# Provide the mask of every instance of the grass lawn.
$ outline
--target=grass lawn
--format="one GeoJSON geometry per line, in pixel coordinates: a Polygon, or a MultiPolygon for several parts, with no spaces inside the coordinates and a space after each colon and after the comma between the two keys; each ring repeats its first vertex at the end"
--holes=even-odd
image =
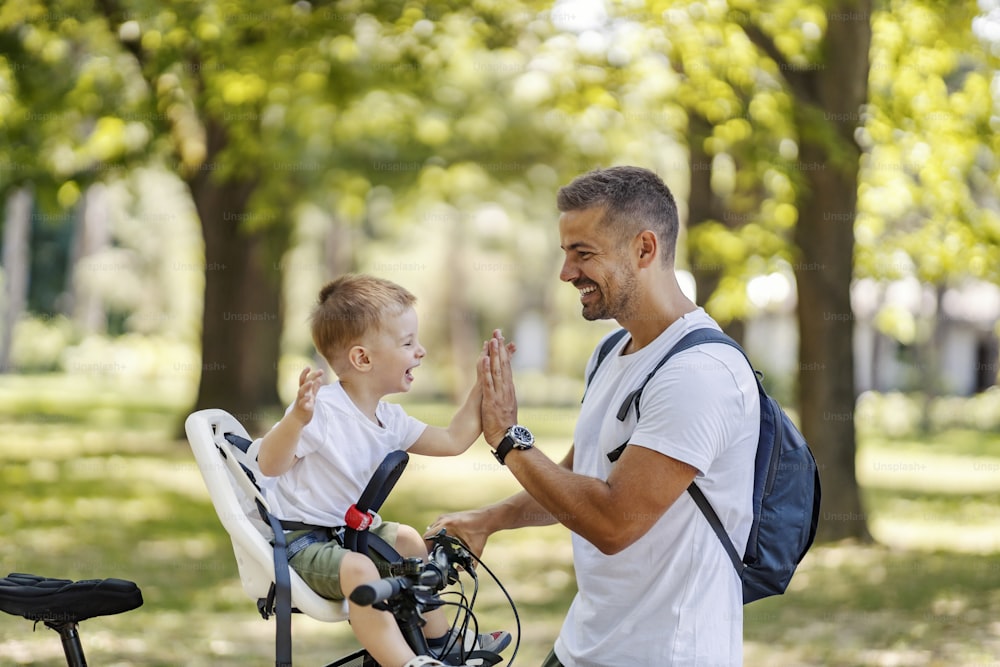
{"type": "MultiPolygon", "coordinates": [[[[143,592],[145,606],[123,615],[93,619],[80,625],[90,665],[169,665],[216,666],[273,664],[273,622],[262,621],[240,587],[229,542],[215,515],[185,441],[171,439],[184,403],[171,394],[100,386],[75,387],[47,378],[4,377],[0,379],[0,493],[2,497],[0,569],[75,579],[117,577],[137,581],[143,592]]],[[[751,667],[814,665],[1000,666],[1000,434],[950,430],[930,437],[902,440],[867,437],[860,446],[857,475],[863,485],[869,523],[879,545],[836,544],[814,547],[797,573],[787,594],[745,607],[746,664],[751,667]]],[[[536,666],[551,646],[574,590],[568,533],[558,526],[497,534],[483,556],[513,596],[521,618],[521,648],[516,665],[536,666]]],[[[413,459],[382,514],[423,528],[439,513],[489,502],[516,489],[512,479],[481,446],[452,460],[413,459]]],[[[61,665],[61,645],[55,633],[14,616],[0,615],[0,665],[61,665]]],[[[298,615],[293,622],[296,665],[323,665],[356,647],[346,623],[324,624],[298,615]]],[[[533,426],[550,455],[560,457],[568,446],[574,417],[573,410],[524,409],[523,420],[533,426]]],[[[513,628],[513,619],[499,589],[484,576],[477,610],[483,628],[513,628]]],[[[448,412],[439,406],[415,406],[413,413],[436,422],[448,412]]]]}

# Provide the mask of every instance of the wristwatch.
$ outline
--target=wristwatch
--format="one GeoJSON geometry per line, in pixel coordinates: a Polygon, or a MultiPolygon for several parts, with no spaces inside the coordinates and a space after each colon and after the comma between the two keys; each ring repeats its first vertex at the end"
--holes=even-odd
{"type": "Polygon", "coordinates": [[[526,427],[516,424],[509,428],[493,453],[495,457],[501,465],[505,465],[505,458],[512,449],[526,450],[532,448],[534,444],[534,436],[526,427]]]}

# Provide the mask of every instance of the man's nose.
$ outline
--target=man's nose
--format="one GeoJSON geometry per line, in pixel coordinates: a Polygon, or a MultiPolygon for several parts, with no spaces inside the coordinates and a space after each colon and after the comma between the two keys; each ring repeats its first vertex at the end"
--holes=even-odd
{"type": "Polygon", "coordinates": [[[564,260],[564,261],[560,271],[559,278],[565,282],[572,282],[579,274],[578,270],[569,257],[564,260]]]}

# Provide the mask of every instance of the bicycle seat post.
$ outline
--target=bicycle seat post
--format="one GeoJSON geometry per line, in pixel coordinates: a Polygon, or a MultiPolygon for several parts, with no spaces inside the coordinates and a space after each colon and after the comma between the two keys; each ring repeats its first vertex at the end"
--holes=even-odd
{"type": "Polygon", "coordinates": [[[59,634],[62,644],[68,667],[87,667],[86,659],[84,654],[77,622],[50,622],[46,621],[45,625],[59,634]]]}

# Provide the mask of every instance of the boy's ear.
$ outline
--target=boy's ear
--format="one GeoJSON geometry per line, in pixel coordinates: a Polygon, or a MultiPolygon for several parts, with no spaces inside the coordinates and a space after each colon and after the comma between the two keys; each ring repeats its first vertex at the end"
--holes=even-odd
{"type": "Polygon", "coordinates": [[[371,367],[371,361],[365,348],[359,344],[351,347],[348,353],[348,358],[352,368],[360,372],[367,372],[371,367]]]}

